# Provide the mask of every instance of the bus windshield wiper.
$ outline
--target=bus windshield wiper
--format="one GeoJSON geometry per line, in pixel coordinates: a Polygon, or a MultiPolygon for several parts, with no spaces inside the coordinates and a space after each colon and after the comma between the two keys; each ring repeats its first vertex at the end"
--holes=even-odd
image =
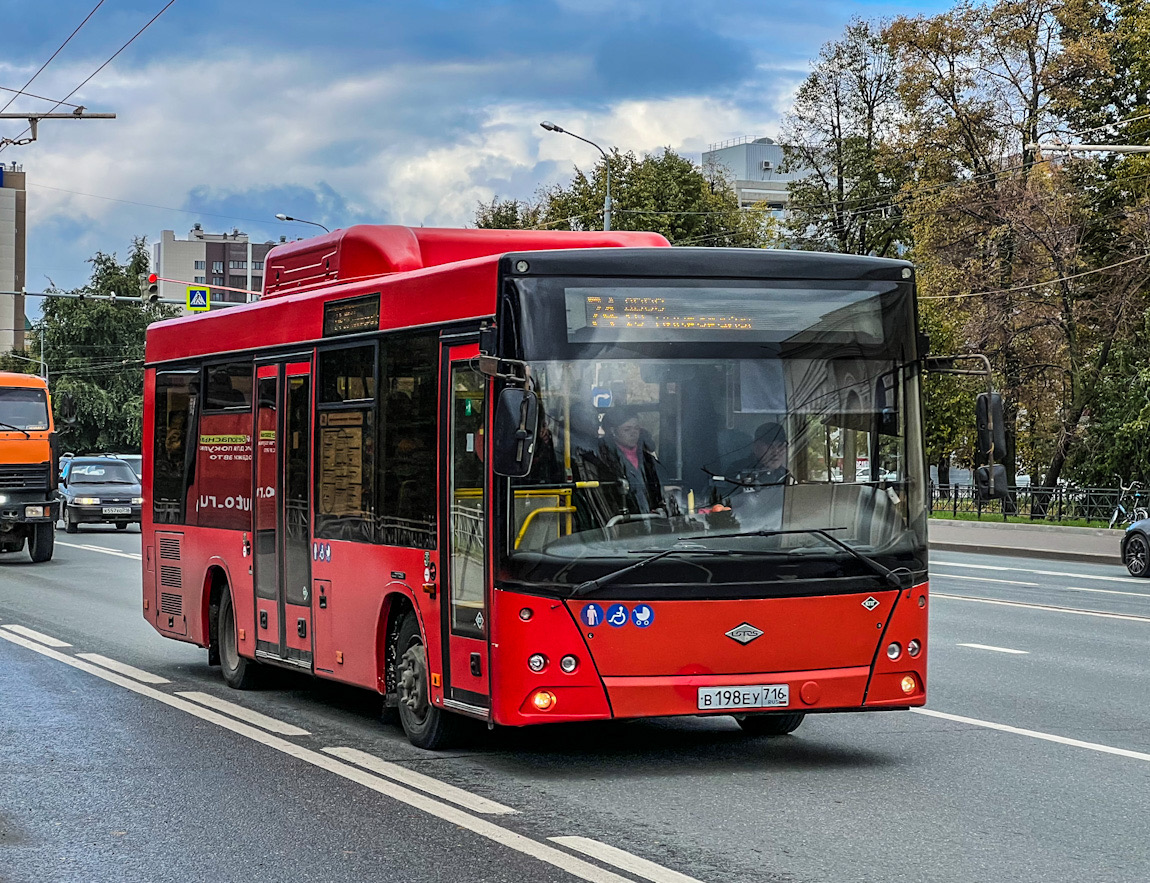
{"type": "Polygon", "coordinates": [[[31,437],[30,433],[26,429],[1,421],[0,422],[0,427],[6,428],[12,430],[22,432],[25,436],[25,437],[30,439],[31,437]]]}
{"type": "Polygon", "coordinates": [[[716,551],[704,549],[693,542],[694,538],[679,538],[679,541],[669,548],[659,551],[635,563],[607,573],[600,577],[582,582],[571,590],[570,597],[577,597],[592,593],[607,584],[614,581],[619,577],[643,567],[653,562],[677,553],[689,552],[709,554],[730,554],[727,550],[716,551]]]}
{"type": "Polygon", "coordinates": [[[825,541],[829,544],[847,553],[862,563],[885,581],[890,586],[901,590],[903,586],[901,574],[881,564],[831,534],[831,530],[841,530],[846,528],[797,528],[795,529],[764,529],[724,534],[702,535],[691,539],[698,540],[708,540],[759,536],[764,537],[806,534],[813,535],[825,541]]]}

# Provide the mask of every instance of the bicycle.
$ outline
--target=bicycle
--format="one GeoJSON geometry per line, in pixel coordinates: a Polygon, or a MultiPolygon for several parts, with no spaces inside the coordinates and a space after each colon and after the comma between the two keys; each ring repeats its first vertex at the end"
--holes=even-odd
{"type": "Polygon", "coordinates": [[[1125,527],[1138,521],[1150,518],[1150,512],[1145,505],[1139,505],[1140,500],[1144,497],[1145,493],[1130,493],[1142,487],[1140,482],[1134,481],[1128,486],[1123,486],[1119,477],[1115,476],[1119,489],[1119,496],[1109,522],[1108,527],[1112,529],[1118,526],[1125,527]],[[1132,504],[1128,508],[1127,503],[1132,504]]]}

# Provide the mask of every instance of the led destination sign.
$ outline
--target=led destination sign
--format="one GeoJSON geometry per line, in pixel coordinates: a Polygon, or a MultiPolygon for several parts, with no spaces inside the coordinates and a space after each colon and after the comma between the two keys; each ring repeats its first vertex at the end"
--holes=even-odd
{"type": "Polygon", "coordinates": [[[592,295],[585,298],[587,328],[663,329],[730,331],[754,331],[754,321],[750,315],[723,313],[707,309],[707,305],[693,309],[691,304],[671,301],[664,297],[592,295]]]}
{"type": "Polygon", "coordinates": [[[380,293],[374,293],[369,295],[326,302],[324,306],[323,323],[323,336],[327,337],[378,330],[380,319],[380,293]]]}

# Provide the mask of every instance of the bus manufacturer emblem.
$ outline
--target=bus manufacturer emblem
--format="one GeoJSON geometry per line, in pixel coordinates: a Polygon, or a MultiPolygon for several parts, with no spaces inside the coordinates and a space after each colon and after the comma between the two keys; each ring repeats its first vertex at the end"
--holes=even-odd
{"type": "Polygon", "coordinates": [[[872,596],[862,602],[862,606],[868,610],[868,611],[872,611],[881,603],[872,596]]]}
{"type": "Polygon", "coordinates": [[[745,622],[725,633],[725,635],[742,644],[748,644],[765,633],[747,622],[745,622]]]}

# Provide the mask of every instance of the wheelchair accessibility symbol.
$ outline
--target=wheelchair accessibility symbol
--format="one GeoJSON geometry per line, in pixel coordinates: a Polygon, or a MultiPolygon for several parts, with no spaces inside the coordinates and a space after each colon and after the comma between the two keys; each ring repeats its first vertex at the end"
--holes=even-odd
{"type": "Polygon", "coordinates": [[[608,608],[606,615],[606,622],[613,627],[619,628],[627,624],[629,617],[629,612],[627,607],[622,604],[615,604],[608,608]]]}

